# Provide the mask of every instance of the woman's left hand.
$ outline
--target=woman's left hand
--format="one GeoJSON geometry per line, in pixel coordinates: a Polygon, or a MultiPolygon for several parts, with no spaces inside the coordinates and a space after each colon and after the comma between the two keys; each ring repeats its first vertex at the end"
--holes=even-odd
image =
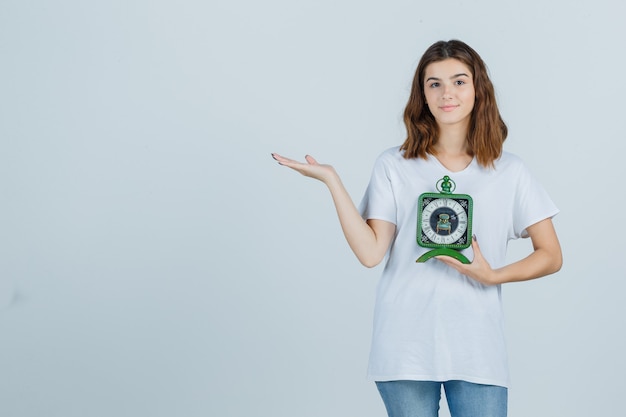
{"type": "Polygon", "coordinates": [[[473,279],[486,285],[492,285],[536,279],[559,271],[563,261],[561,249],[551,218],[547,218],[525,228],[533,244],[533,252],[523,259],[495,270],[490,266],[481,253],[477,240],[473,237],[472,246],[474,253],[474,258],[471,264],[464,264],[453,258],[445,256],[436,256],[438,260],[454,268],[461,273],[473,279]]]}
{"type": "Polygon", "coordinates": [[[474,260],[469,264],[465,264],[449,256],[436,256],[436,259],[452,267],[461,273],[485,285],[495,285],[497,284],[495,271],[491,267],[481,253],[479,245],[475,236],[472,238],[472,247],[474,254],[474,260]]]}

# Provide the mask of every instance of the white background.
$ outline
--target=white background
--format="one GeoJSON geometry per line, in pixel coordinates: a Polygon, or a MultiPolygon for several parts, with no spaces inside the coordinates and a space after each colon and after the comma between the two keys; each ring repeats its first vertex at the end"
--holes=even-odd
{"type": "MultiPolygon", "coordinates": [[[[624,96],[624,3],[616,1],[381,1],[331,0],[154,1],[2,0],[0,6],[0,413],[3,417],[198,416],[385,416],[375,385],[365,379],[375,285],[381,270],[361,268],[344,241],[327,191],[319,184],[273,163],[271,151],[301,159],[307,152],[337,168],[355,201],[360,200],[378,153],[405,140],[401,117],[417,61],[427,46],[440,39],[460,38],[475,48],[487,62],[510,134],[504,149],[520,154],[563,212],[555,219],[566,262],[558,275],[531,282],[504,286],[512,379],[510,417],[617,415],[625,387],[624,284],[624,96]]],[[[530,251],[529,242],[514,242],[511,260],[530,251]]]]}

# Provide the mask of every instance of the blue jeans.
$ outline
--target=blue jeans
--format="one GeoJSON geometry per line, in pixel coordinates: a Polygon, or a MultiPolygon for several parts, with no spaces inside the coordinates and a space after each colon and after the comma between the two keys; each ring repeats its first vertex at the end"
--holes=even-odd
{"type": "Polygon", "coordinates": [[[437,417],[441,395],[441,387],[444,386],[449,409],[452,417],[507,417],[507,401],[508,393],[507,388],[499,386],[484,385],[461,381],[434,382],[430,381],[401,381],[375,382],[385,405],[389,417],[437,417]]]}

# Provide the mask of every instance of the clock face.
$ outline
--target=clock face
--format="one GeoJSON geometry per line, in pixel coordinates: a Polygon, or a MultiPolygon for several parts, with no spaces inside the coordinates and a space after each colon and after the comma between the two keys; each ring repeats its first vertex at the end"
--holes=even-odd
{"type": "Polygon", "coordinates": [[[418,224],[417,243],[424,247],[434,247],[465,248],[470,246],[472,206],[472,198],[466,195],[452,194],[445,195],[430,193],[420,195],[418,210],[418,224]]]}

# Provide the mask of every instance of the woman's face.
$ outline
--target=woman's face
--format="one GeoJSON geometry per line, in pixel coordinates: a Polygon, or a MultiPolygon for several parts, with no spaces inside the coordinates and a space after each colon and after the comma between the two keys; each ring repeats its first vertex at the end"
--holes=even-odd
{"type": "Polygon", "coordinates": [[[468,128],[475,100],[475,92],[472,73],[468,67],[457,59],[450,58],[442,61],[432,63],[426,66],[423,86],[426,101],[429,108],[440,128],[455,126],[468,128]]]}

